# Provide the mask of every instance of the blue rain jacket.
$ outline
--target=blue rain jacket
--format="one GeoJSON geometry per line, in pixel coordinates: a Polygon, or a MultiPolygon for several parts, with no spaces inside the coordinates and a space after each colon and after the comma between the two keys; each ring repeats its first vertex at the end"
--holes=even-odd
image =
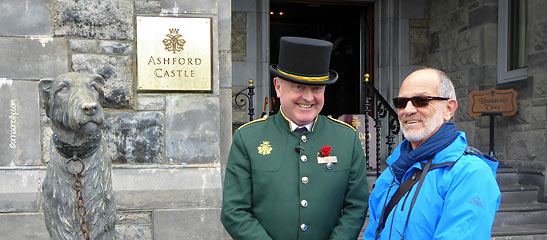
{"type": "MultiPolygon", "coordinates": [[[[495,178],[496,164],[489,166],[488,161],[480,158],[484,156],[465,153],[467,145],[465,133],[458,131],[459,135],[453,143],[446,148],[440,151],[434,156],[430,170],[427,174],[410,215],[406,231],[404,228],[413,196],[419,183],[415,184],[409,193],[404,195],[388,216],[384,229],[380,233],[378,239],[387,240],[387,239],[396,240],[402,239],[402,234],[406,240],[443,239],[453,239],[457,240],[466,239],[490,239],[492,225],[494,221],[494,217],[500,203],[500,191],[495,178]]],[[[377,180],[369,199],[369,223],[364,235],[364,240],[374,239],[376,231],[383,207],[387,204],[400,185],[394,176],[390,166],[400,157],[400,146],[398,146],[387,160],[389,170],[384,171],[377,180]]],[[[422,169],[421,163],[416,163],[406,171],[403,179],[407,179],[418,169],[422,169]]],[[[422,163],[426,163],[428,159],[424,159],[422,163]]]]}

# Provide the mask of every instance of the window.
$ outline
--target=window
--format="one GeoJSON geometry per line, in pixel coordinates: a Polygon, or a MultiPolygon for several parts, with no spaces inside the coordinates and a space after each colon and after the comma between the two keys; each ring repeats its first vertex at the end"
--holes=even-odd
{"type": "Polygon", "coordinates": [[[499,0],[498,11],[498,83],[503,83],[527,78],[527,48],[526,44],[527,32],[527,0],[499,0]]]}

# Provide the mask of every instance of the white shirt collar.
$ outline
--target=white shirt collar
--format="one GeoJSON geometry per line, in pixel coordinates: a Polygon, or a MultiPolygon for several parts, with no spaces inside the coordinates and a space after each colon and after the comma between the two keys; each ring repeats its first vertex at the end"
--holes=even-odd
{"type": "Polygon", "coordinates": [[[306,127],[306,128],[310,133],[311,131],[311,129],[313,125],[314,121],[313,121],[310,123],[303,126],[300,126],[296,124],[290,120],[289,120],[291,128],[291,131],[293,131],[297,129],[299,127],[306,127]]]}

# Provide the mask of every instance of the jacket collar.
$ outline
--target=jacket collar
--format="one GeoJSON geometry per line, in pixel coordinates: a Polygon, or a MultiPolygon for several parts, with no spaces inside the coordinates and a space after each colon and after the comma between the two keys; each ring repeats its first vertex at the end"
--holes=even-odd
{"type": "MultiPolygon", "coordinates": [[[[458,136],[454,142],[444,149],[436,153],[431,164],[436,165],[443,165],[452,162],[456,162],[460,156],[464,153],[467,146],[467,142],[465,133],[458,131],[458,136]]],[[[399,158],[400,154],[400,150],[401,144],[399,145],[388,158],[386,161],[389,166],[390,166],[399,158]]],[[[421,169],[422,167],[420,163],[416,163],[410,168],[417,168],[421,169]]],[[[419,162],[425,162],[429,159],[424,159],[419,162]]],[[[406,139],[403,141],[407,141],[406,139]]]]}
{"type": "MultiPolygon", "coordinates": [[[[282,107],[279,108],[279,113],[277,114],[276,115],[277,122],[282,129],[286,129],[289,131],[293,131],[293,129],[291,127],[290,121],[285,115],[282,109],[282,107]]],[[[313,132],[318,121],[319,117],[319,115],[318,115],[313,122],[313,124],[311,127],[311,131],[309,132],[313,132]]]]}

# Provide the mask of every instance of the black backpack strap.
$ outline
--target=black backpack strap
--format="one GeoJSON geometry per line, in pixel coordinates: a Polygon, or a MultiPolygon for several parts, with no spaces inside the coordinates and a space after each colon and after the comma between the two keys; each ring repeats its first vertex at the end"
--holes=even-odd
{"type": "Polygon", "coordinates": [[[379,223],[376,230],[376,235],[375,239],[377,239],[381,230],[385,227],[385,222],[391,211],[404,195],[410,191],[414,185],[418,182],[421,177],[422,171],[418,169],[408,178],[402,183],[392,197],[387,206],[383,209],[379,223]]]}
{"type": "Polygon", "coordinates": [[[485,155],[477,149],[472,146],[468,145],[466,148],[464,153],[466,154],[470,154],[479,156],[483,157],[485,155]]]}

